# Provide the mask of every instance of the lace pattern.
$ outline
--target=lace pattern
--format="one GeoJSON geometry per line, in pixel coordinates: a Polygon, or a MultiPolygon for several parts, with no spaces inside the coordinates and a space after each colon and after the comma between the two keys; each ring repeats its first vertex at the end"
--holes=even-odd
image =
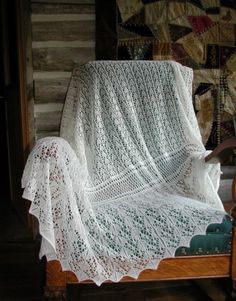
{"type": "Polygon", "coordinates": [[[140,272],[148,268],[155,269],[163,258],[173,257],[177,248],[181,246],[188,246],[192,237],[198,234],[203,234],[210,223],[220,223],[225,213],[217,193],[220,173],[219,165],[214,166],[204,163],[205,150],[202,143],[191,101],[192,70],[172,61],[156,62],[141,61],[135,62],[107,61],[90,62],[74,70],[67,96],[62,121],[60,138],[52,137],[39,140],[29,156],[22,179],[22,185],[25,189],[23,196],[32,201],[30,211],[38,218],[42,240],[40,255],[46,255],[48,260],[57,259],[61,262],[63,269],[73,271],[80,281],[91,279],[98,285],[107,280],[118,281],[125,275],[137,278],[140,272]]]}

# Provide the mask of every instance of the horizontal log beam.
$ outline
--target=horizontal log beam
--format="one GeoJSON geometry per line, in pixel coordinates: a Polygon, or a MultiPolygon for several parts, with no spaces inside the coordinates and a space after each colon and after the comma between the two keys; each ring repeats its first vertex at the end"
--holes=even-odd
{"type": "Polygon", "coordinates": [[[36,140],[47,137],[58,137],[59,135],[59,131],[37,131],[36,136],[36,140]]]}
{"type": "Polygon", "coordinates": [[[93,41],[45,41],[41,42],[34,42],[32,43],[32,47],[33,49],[42,48],[94,48],[95,46],[95,42],[93,41]]]}
{"type": "Polygon", "coordinates": [[[35,104],[35,112],[36,114],[41,113],[62,112],[63,106],[63,104],[61,103],[45,103],[43,104],[35,104]]]}
{"type": "Polygon", "coordinates": [[[57,103],[64,103],[69,83],[69,78],[60,78],[56,79],[55,78],[51,79],[41,79],[35,80],[34,85],[34,95],[35,103],[48,103],[52,102],[57,103]]]}
{"type": "Polygon", "coordinates": [[[43,80],[58,79],[62,79],[66,78],[67,79],[71,77],[71,72],[50,71],[34,71],[33,75],[33,79],[36,80],[43,80]]]}
{"type": "Polygon", "coordinates": [[[32,14],[60,14],[58,13],[65,14],[76,14],[74,13],[81,14],[95,14],[95,5],[93,4],[65,4],[59,3],[61,4],[55,3],[33,3],[32,2],[31,7],[32,14]]]}
{"type": "Polygon", "coordinates": [[[60,126],[63,104],[65,100],[72,69],[77,65],[82,64],[95,59],[95,0],[31,0],[31,10],[32,34],[33,40],[32,44],[33,60],[34,98],[35,102],[34,113],[36,133],[37,139],[47,136],[51,136],[58,135],[60,126]]]}
{"type": "Polygon", "coordinates": [[[31,3],[54,3],[71,4],[95,4],[95,0],[31,0],[31,3]]]}
{"type": "MultiPolygon", "coordinates": [[[[63,41],[67,43],[67,41],[74,41],[66,47],[76,47],[73,45],[77,45],[81,44],[81,46],[85,45],[88,47],[95,47],[95,21],[69,21],[55,22],[51,21],[49,22],[40,22],[32,23],[33,46],[34,48],[39,42],[38,41],[63,41]]],[[[63,44],[60,43],[58,47],[63,44]]],[[[59,42],[53,42],[58,43],[59,42]]]]}
{"type": "Polygon", "coordinates": [[[90,47],[82,47],[84,48],[76,47],[68,47],[64,48],[60,47],[58,48],[55,47],[51,48],[33,48],[33,66],[34,70],[41,71],[67,71],[71,72],[71,71],[76,65],[85,63],[95,59],[95,52],[94,48],[90,47]]]}
{"type": "Polygon", "coordinates": [[[55,112],[51,112],[35,113],[35,123],[36,131],[38,132],[43,131],[52,132],[59,131],[60,127],[60,123],[62,114],[62,112],[57,111],[55,112]]]}
{"type": "Polygon", "coordinates": [[[95,14],[32,14],[31,16],[31,20],[33,23],[36,22],[52,22],[71,21],[95,21],[95,14]]]}

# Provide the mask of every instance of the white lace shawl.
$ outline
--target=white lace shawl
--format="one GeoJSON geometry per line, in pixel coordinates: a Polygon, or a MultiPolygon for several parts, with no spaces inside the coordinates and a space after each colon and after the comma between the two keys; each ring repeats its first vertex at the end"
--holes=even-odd
{"type": "Polygon", "coordinates": [[[219,165],[214,166],[204,163],[205,149],[202,143],[191,100],[192,70],[172,61],[99,61],[88,63],[74,70],[67,96],[61,126],[61,138],[50,137],[39,140],[30,154],[24,172],[22,183],[24,190],[23,197],[32,201],[30,210],[38,219],[42,237],[41,256],[46,255],[48,260],[59,259],[64,270],[74,271],[79,280],[91,279],[98,285],[107,280],[118,281],[125,275],[137,278],[140,272],[148,268],[155,269],[163,258],[173,257],[177,248],[181,246],[189,246],[191,238],[197,234],[204,234],[209,223],[221,222],[225,213],[217,192],[219,183],[220,169],[219,165]]]}

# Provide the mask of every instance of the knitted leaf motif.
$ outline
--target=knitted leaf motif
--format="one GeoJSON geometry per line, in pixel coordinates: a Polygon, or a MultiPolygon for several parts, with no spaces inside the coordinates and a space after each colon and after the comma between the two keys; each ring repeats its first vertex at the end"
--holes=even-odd
{"type": "Polygon", "coordinates": [[[30,212],[38,218],[42,237],[41,256],[46,255],[48,260],[59,259],[63,269],[73,271],[80,281],[91,278],[98,285],[107,280],[118,281],[124,276],[137,277],[142,270],[156,268],[162,259],[174,256],[177,248],[188,247],[193,235],[204,234],[208,224],[220,222],[225,214],[217,192],[220,173],[219,165],[211,166],[204,163],[205,151],[197,124],[192,105],[191,92],[192,70],[171,61],[154,62],[144,61],[105,61],[97,61],[86,64],[74,70],[67,96],[61,126],[61,138],[52,137],[43,139],[37,142],[28,159],[22,180],[25,198],[31,200],[30,212]]]}

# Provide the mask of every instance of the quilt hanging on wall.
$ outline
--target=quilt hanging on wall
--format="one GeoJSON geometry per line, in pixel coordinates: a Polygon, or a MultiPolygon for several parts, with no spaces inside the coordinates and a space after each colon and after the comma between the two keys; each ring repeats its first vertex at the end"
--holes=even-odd
{"type": "Polygon", "coordinates": [[[194,72],[194,104],[203,140],[207,148],[212,148],[224,140],[235,135],[235,127],[234,123],[236,111],[236,48],[235,44],[236,36],[236,0],[211,0],[173,1],[167,0],[163,1],[143,0],[117,0],[118,22],[117,26],[118,44],[118,59],[143,59],[166,60],[172,59],[192,68],[194,72]]]}

